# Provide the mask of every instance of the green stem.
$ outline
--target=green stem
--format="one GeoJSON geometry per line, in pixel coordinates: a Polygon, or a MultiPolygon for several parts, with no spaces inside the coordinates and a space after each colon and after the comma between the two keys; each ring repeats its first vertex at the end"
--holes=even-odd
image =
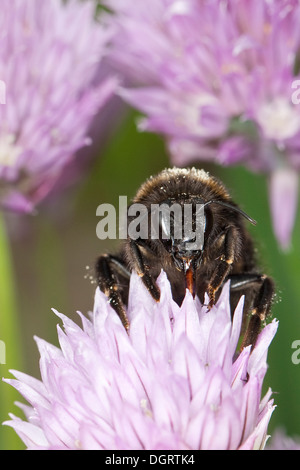
{"type": "Polygon", "coordinates": [[[16,297],[17,294],[14,283],[14,276],[12,264],[11,249],[6,230],[6,226],[3,214],[0,213],[0,375],[1,375],[0,388],[0,449],[7,450],[13,450],[22,448],[20,440],[14,431],[6,426],[2,426],[2,422],[8,419],[8,413],[14,412],[14,401],[19,398],[18,393],[9,385],[3,382],[2,378],[11,377],[9,369],[22,369],[20,337],[20,327],[17,314],[16,297]]]}

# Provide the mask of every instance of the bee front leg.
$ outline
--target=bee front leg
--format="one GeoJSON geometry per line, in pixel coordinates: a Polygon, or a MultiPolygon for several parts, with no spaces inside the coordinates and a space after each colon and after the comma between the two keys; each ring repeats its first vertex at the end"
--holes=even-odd
{"type": "Polygon", "coordinates": [[[118,279],[118,274],[122,276],[122,278],[127,279],[129,284],[130,273],[129,271],[121,260],[111,255],[102,255],[97,260],[95,268],[98,285],[100,289],[108,298],[110,304],[114,309],[120,318],[123,325],[127,332],[129,329],[129,322],[123,302],[118,279]]]}
{"type": "Polygon", "coordinates": [[[273,299],[275,290],[274,283],[272,279],[266,276],[262,275],[255,295],[252,308],[250,312],[251,316],[242,342],[241,349],[251,344],[253,348],[254,347],[259,333],[261,329],[261,325],[265,320],[270,313],[270,309],[272,304],[273,299]]]}
{"type": "Polygon", "coordinates": [[[217,265],[209,282],[208,286],[207,291],[209,298],[208,310],[210,310],[215,303],[216,294],[219,289],[230,272],[235,256],[235,248],[239,243],[239,231],[234,227],[229,227],[225,233],[223,245],[223,253],[219,259],[217,265]]]}
{"type": "MultiPolygon", "coordinates": [[[[157,302],[160,300],[160,290],[152,276],[150,275],[148,266],[145,264],[143,255],[138,244],[138,241],[130,240],[129,247],[133,264],[133,267],[137,273],[141,278],[144,284],[151,295],[157,302]]],[[[151,249],[147,246],[145,246],[146,249],[151,251],[151,249]]]]}

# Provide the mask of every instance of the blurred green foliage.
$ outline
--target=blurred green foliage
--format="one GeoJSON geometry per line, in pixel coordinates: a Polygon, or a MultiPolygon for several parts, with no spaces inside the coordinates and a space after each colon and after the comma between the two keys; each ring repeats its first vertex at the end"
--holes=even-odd
{"type": "MultiPolygon", "coordinates": [[[[137,132],[135,124],[136,114],[131,112],[104,148],[100,150],[90,169],[70,191],[59,196],[59,200],[40,208],[39,214],[34,217],[8,218],[8,228],[11,240],[10,247],[16,277],[14,281],[16,309],[19,317],[18,328],[22,333],[21,343],[17,340],[18,347],[22,347],[23,372],[39,377],[38,354],[33,338],[36,335],[56,344],[56,325],[59,321],[51,311],[51,306],[76,319],[77,309],[85,313],[92,308],[95,286],[86,278],[86,265],[92,266],[98,253],[117,249],[117,242],[101,241],[96,238],[96,207],[103,202],[117,204],[119,195],[127,195],[129,200],[142,182],[151,175],[170,165],[163,142],[159,136],[137,132]]],[[[253,174],[243,168],[222,168],[204,164],[205,169],[222,179],[230,190],[235,201],[258,222],[256,227],[248,226],[257,242],[259,256],[263,271],[274,277],[277,285],[277,300],[273,309],[273,316],[279,319],[279,330],[270,348],[268,358],[269,368],[265,381],[265,391],[271,386],[277,407],[271,419],[270,434],[278,426],[284,427],[289,435],[300,434],[300,401],[300,366],[292,363],[292,342],[300,338],[300,289],[299,285],[300,263],[300,221],[298,216],[294,232],[292,249],[287,253],[281,252],[274,237],[271,224],[265,176],[253,174]]],[[[22,444],[18,443],[7,428],[0,429],[0,449],[24,448],[22,444]]],[[[22,415],[16,408],[12,409],[11,398],[6,399],[6,384],[1,383],[1,420],[6,419],[9,411],[22,415]]],[[[7,376],[9,370],[15,364],[7,364],[1,374],[7,376]]]]}

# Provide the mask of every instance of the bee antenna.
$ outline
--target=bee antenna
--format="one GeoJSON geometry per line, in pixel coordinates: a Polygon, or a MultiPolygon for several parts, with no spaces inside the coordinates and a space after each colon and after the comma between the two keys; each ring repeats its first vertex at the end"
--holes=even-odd
{"type": "Polygon", "coordinates": [[[257,223],[254,219],[249,216],[243,211],[239,208],[223,201],[216,200],[212,200],[205,203],[204,206],[212,204],[218,204],[228,208],[233,211],[237,212],[247,219],[251,224],[256,225],[257,223]]]}

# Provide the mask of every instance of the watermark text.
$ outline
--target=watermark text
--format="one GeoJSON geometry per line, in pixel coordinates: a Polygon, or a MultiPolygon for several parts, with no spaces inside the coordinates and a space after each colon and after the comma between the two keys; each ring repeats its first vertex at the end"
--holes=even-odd
{"type": "Polygon", "coordinates": [[[300,340],[294,340],[292,343],[291,348],[295,350],[292,354],[291,357],[292,363],[296,365],[300,364],[300,340]]]}
{"type": "Polygon", "coordinates": [[[300,80],[298,79],[299,80],[294,80],[292,83],[291,88],[295,90],[292,94],[291,96],[291,100],[293,104],[297,105],[300,104],[300,80]]]}
{"type": "Polygon", "coordinates": [[[6,104],[6,85],[4,81],[2,80],[0,80],[0,104],[6,104]]]}
{"type": "Polygon", "coordinates": [[[2,365],[6,364],[6,346],[4,341],[0,340],[0,366],[2,363],[2,365]]]}
{"type": "Polygon", "coordinates": [[[127,196],[119,196],[119,206],[118,210],[111,204],[105,203],[98,206],[96,212],[96,216],[101,218],[96,227],[96,234],[98,238],[102,240],[109,239],[125,239],[129,237],[133,240],[142,239],[161,240],[170,240],[173,242],[184,243],[184,250],[198,250],[203,248],[206,220],[204,208],[205,204],[201,203],[185,203],[181,204],[173,202],[166,202],[159,204],[151,204],[150,207],[140,203],[134,203],[127,207],[127,196]]]}

